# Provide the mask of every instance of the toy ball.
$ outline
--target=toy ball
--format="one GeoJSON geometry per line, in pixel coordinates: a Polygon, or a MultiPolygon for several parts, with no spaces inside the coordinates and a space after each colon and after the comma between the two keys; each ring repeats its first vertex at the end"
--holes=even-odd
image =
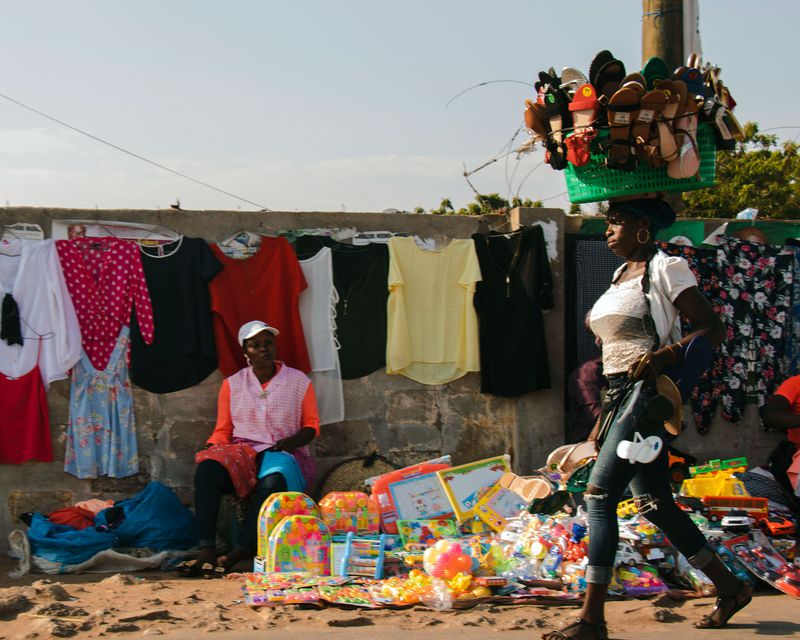
{"type": "Polygon", "coordinates": [[[471,590],[471,595],[475,597],[488,597],[492,595],[491,591],[488,587],[482,586],[477,586],[471,590]]]}
{"type": "Polygon", "coordinates": [[[473,568],[473,558],[464,552],[459,543],[444,540],[440,540],[434,546],[427,548],[423,555],[423,565],[427,573],[433,577],[451,579],[459,573],[471,575],[473,568]]]}

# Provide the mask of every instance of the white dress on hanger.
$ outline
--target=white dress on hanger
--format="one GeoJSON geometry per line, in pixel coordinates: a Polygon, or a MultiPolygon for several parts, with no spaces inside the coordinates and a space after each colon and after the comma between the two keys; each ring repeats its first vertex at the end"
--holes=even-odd
{"type": "Polygon", "coordinates": [[[12,295],[19,309],[21,333],[23,337],[23,345],[10,345],[4,340],[0,340],[0,374],[17,379],[36,367],[39,337],[42,338],[39,365],[43,383],[47,387],[52,381],[67,378],[67,372],[79,361],[81,354],[81,333],[73,304],[69,294],[53,240],[3,239],[0,243],[0,304],[7,293],[12,295]]]}
{"type": "Polygon", "coordinates": [[[341,373],[335,332],[336,328],[335,319],[338,295],[333,283],[332,256],[330,247],[324,247],[315,255],[299,262],[308,286],[301,294],[299,300],[299,310],[311,366],[310,377],[316,394],[321,425],[344,421],[344,404],[341,373]]]}

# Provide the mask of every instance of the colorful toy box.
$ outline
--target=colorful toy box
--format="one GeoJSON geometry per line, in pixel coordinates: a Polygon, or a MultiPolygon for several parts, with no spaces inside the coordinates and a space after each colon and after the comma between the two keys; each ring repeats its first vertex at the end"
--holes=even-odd
{"type": "Polygon", "coordinates": [[[314,501],[308,495],[298,492],[279,492],[273,494],[265,500],[259,512],[258,523],[258,538],[257,557],[266,559],[267,555],[270,534],[277,524],[287,516],[296,515],[306,515],[319,517],[319,511],[314,501]]]}
{"type": "Polygon", "coordinates": [[[383,570],[385,558],[385,551],[386,537],[384,533],[375,539],[358,538],[350,531],[342,543],[334,543],[336,550],[331,556],[331,575],[346,576],[362,576],[374,579],[383,579],[383,570]]]}
{"type": "Polygon", "coordinates": [[[379,534],[380,522],[380,515],[377,504],[365,493],[353,491],[338,491],[327,494],[319,503],[321,518],[326,524],[332,535],[352,533],[361,534],[379,534]]]}
{"type": "Polygon", "coordinates": [[[327,527],[321,519],[310,515],[294,515],[283,518],[270,533],[266,569],[270,572],[282,572],[305,571],[319,575],[330,575],[330,559],[331,537],[327,527]]]}

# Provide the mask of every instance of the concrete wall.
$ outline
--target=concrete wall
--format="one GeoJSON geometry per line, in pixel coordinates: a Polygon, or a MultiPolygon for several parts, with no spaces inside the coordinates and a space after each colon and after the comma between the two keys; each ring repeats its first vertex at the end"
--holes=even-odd
{"type": "MultiPolygon", "coordinates": [[[[510,451],[515,470],[522,473],[542,465],[549,451],[563,443],[564,423],[563,397],[564,363],[564,232],[577,229],[580,221],[554,209],[516,209],[509,218],[485,217],[490,227],[504,230],[539,221],[545,227],[555,287],[555,308],[546,314],[545,322],[553,388],[508,400],[479,393],[479,374],[471,374],[445,386],[424,386],[401,376],[388,376],[382,371],[344,383],[346,421],[325,427],[315,446],[321,474],[342,459],[376,450],[399,464],[410,464],[449,452],[457,464],[510,451]]],[[[134,398],[142,471],[132,478],[79,480],[62,471],[69,396],[68,380],[53,384],[48,394],[55,462],[0,466],[0,545],[5,548],[6,533],[19,525],[15,516],[28,511],[47,511],[90,497],[122,498],[137,492],[152,478],[169,484],[188,505],[192,499],[193,456],[213,429],[220,375],[218,371],[195,388],[161,396],[134,388],[134,398]]],[[[467,238],[477,230],[481,218],[406,214],[281,212],[83,210],[27,208],[0,208],[0,225],[20,221],[40,223],[48,236],[52,219],[98,219],[165,224],[185,234],[216,242],[243,228],[268,233],[283,229],[353,227],[361,231],[382,230],[410,232],[445,244],[451,238],[467,238]]],[[[759,432],[757,418],[751,410],[739,426],[716,420],[708,436],[698,436],[691,427],[678,444],[700,458],[745,455],[760,461],[779,439],[778,435],[759,432]]]]}

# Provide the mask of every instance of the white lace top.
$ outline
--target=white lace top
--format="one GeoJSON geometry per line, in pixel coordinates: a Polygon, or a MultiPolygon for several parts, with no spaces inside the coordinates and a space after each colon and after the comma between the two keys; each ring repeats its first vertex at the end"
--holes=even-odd
{"type": "Polygon", "coordinates": [[[616,284],[612,283],[608,290],[599,298],[591,310],[589,318],[591,331],[602,340],[602,352],[603,370],[606,375],[626,372],[635,361],[644,353],[653,349],[658,341],[656,332],[642,288],[642,277],[616,284]]]}

